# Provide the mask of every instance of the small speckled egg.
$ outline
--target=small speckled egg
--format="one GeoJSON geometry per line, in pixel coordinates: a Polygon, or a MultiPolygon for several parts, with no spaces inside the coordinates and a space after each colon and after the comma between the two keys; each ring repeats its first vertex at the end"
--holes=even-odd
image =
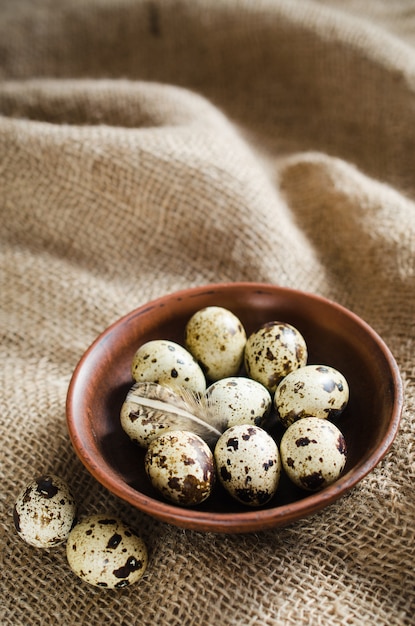
{"type": "Polygon", "coordinates": [[[200,504],[210,496],[215,482],[215,467],[212,451],[203,439],[190,431],[170,431],[152,440],[149,445],[144,460],[145,470],[154,488],[168,500],[183,506],[191,506],[200,504]]]}
{"type": "Polygon", "coordinates": [[[292,371],[305,365],[307,361],[307,348],[305,340],[298,329],[287,323],[272,321],[265,324],[249,336],[245,348],[245,366],[248,376],[264,385],[270,392],[274,393],[280,381],[292,371]]]}
{"type": "Polygon", "coordinates": [[[272,405],[272,399],[268,390],[260,383],[252,379],[242,376],[240,377],[230,377],[222,379],[212,384],[206,391],[206,397],[210,405],[214,406],[217,411],[224,417],[227,427],[239,424],[253,424],[258,426],[262,425],[269,412],[272,405]]]}
{"type": "Polygon", "coordinates": [[[274,405],[282,424],[287,427],[295,421],[308,416],[322,418],[334,418],[341,414],[347,405],[349,397],[349,389],[348,384],[344,376],[334,368],[323,365],[307,365],[291,372],[278,385],[274,398],[274,405]]]}
{"type": "Polygon", "coordinates": [[[329,485],[339,478],[346,464],[347,451],[345,438],[339,429],[332,423],[324,419],[313,417],[306,417],[295,422],[284,432],[280,445],[280,450],[282,465],[290,480],[299,487],[309,491],[317,491],[329,485]]]}
{"type": "Polygon", "coordinates": [[[66,481],[53,474],[46,474],[39,477],[29,483],[19,494],[16,500],[13,512],[14,524],[18,535],[26,542],[34,547],[47,548],[64,543],[75,521],[76,513],[76,505],[75,500],[66,481]]]}
{"type": "Polygon", "coordinates": [[[243,424],[238,424],[227,429],[220,437],[215,447],[214,454],[219,480],[228,493],[239,502],[252,507],[262,506],[269,502],[277,490],[279,482],[281,469],[281,463],[277,444],[267,432],[258,426],[243,424]]]}
{"type": "Polygon", "coordinates": [[[133,358],[131,371],[135,382],[154,382],[172,387],[182,387],[197,393],[204,393],[206,386],[206,380],[203,371],[192,355],[182,346],[172,341],[166,340],[152,340],[142,345],[136,352],[133,358]]]}
{"type": "Polygon", "coordinates": [[[241,321],[230,311],[222,307],[210,306],[196,312],[187,323],[185,330],[185,343],[186,347],[200,364],[208,379],[214,381],[237,374],[243,361],[244,350],[246,342],[246,333],[241,321]]]}
{"type": "Polygon", "coordinates": [[[148,555],[145,543],[135,531],[118,519],[110,516],[102,515],[90,515],[82,520],[72,529],[67,540],[66,551],[68,563],[74,573],[82,580],[94,586],[114,589],[130,585],[138,581],[143,575],[146,569],[148,561],[148,555]]]}

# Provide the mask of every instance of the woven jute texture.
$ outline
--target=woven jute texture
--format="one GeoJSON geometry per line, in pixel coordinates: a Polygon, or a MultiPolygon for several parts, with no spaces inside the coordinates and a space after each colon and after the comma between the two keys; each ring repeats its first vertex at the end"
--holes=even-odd
{"type": "Polygon", "coordinates": [[[0,619],[2,626],[110,625],[151,624],[163,626],[406,625],[415,624],[415,444],[415,5],[407,1],[203,0],[0,0],[0,359],[1,584],[0,619]],[[398,436],[384,459],[352,492],[321,512],[284,528],[244,535],[220,535],[187,531],[156,521],[111,495],[88,474],[71,447],[65,422],[65,400],[70,377],[83,353],[101,331],[122,315],[153,298],[189,286],[241,280],[268,282],[316,293],[336,301],[363,317],[383,338],[397,359],[405,388],[405,404],[398,436]],[[28,547],[14,531],[12,512],[16,494],[34,475],[52,471],[70,482],[83,514],[107,511],[121,516],[143,534],[151,558],[145,576],[137,585],[117,591],[97,589],[78,580],[67,565],[64,546],[45,550],[28,547]]]}

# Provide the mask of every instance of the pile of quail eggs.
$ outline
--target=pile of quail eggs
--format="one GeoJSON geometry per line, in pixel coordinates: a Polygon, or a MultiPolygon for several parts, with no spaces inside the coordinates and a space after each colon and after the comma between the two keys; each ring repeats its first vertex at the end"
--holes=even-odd
{"type": "Polygon", "coordinates": [[[144,461],[145,471],[154,489],[165,499],[181,506],[195,506],[208,499],[219,481],[231,498],[250,507],[259,507],[267,504],[276,494],[282,470],[299,488],[313,492],[322,489],[339,478],[345,467],[347,451],[345,438],[332,419],[340,415],[348,403],[349,387],[344,375],[332,367],[322,364],[308,364],[308,353],[306,341],[297,328],[286,322],[270,321],[248,336],[241,321],[228,309],[216,306],[210,306],[195,312],[187,322],[182,345],[166,339],[148,341],[137,349],[130,367],[134,383],[122,406],[120,417],[122,427],[133,442],[146,449],[144,461]],[[177,425],[166,415],[163,402],[154,401],[143,407],[137,399],[143,383],[156,384],[166,389],[166,407],[174,397],[185,397],[189,391],[214,415],[219,424],[213,439],[194,428],[192,420],[184,421],[178,416],[177,425]],[[273,410],[284,430],[280,443],[267,419],[273,410]]]}

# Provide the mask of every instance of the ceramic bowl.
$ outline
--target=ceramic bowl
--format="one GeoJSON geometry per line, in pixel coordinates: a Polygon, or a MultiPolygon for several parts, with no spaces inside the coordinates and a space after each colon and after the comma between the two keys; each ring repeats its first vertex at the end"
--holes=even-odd
{"type": "MultiPolygon", "coordinates": [[[[331,504],[351,489],[375,467],[388,451],[397,433],[402,409],[402,385],[397,365],[390,351],[378,334],[358,316],[337,304],[315,295],[273,285],[256,283],[231,283],[194,287],[163,296],[132,311],[114,323],[101,334],[87,350],[76,367],[69,386],[67,398],[67,424],[74,449],[89,472],[112,493],[149,515],[168,523],[193,530],[232,533],[259,531],[288,524],[314,513],[331,504]],[[350,389],[350,402],[337,424],[345,436],[348,448],[348,458],[344,473],[336,482],[316,493],[305,492],[291,484],[283,473],[277,493],[268,505],[260,509],[247,508],[233,501],[219,486],[210,498],[196,508],[186,508],[169,503],[154,491],[144,471],[144,451],[130,441],[121,428],[119,416],[121,407],[132,381],[130,368],[134,353],[141,344],[153,339],[169,339],[183,344],[185,326],[192,313],[209,305],[223,306],[236,314],[243,324],[248,335],[265,322],[276,320],[291,323],[304,335],[308,348],[308,362],[330,365],[342,372],[348,381],[350,389]]],[[[282,435],[276,423],[274,433],[277,442],[282,435]]]]}

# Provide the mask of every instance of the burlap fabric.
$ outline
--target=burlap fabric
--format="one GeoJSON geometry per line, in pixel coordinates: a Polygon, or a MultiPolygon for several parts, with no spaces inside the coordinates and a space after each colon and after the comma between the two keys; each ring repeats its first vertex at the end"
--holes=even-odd
{"type": "Polygon", "coordinates": [[[0,623],[4,626],[133,624],[245,626],[310,625],[403,625],[415,623],[414,529],[415,317],[415,6],[413,2],[261,0],[183,1],[153,0],[0,0],[1,379],[0,396],[1,477],[1,566],[0,623]],[[382,335],[397,359],[405,385],[405,407],[398,438],[384,461],[347,496],[319,514],[282,529],[247,535],[227,536],[186,531],[155,521],[121,502],[93,480],[71,449],[65,423],[65,397],[72,370],[94,337],[117,318],[154,297],[191,285],[240,280],[266,281],[325,295],[358,313],[382,335]],[[16,493],[36,474],[53,471],[70,481],[83,513],[115,512],[140,530],[150,549],[150,565],[140,584],[115,592],[96,589],[79,581],[67,567],[64,547],[43,551],[26,546],[13,530],[12,510],[16,493]]]}

